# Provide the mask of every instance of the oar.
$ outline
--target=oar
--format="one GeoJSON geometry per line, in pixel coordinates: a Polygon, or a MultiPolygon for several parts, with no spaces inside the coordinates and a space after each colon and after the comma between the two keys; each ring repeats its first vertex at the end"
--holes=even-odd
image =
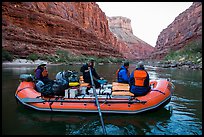
{"type": "Polygon", "coordinates": [[[100,108],[99,101],[98,103],[98,98],[96,92],[95,86],[92,75],[91,69],[89,67],[90,76],[92,85],[93,91],[95,97],[98,110],[101,122],[103,130],[103,132],[106,136],[107,135],[103,120],[102,115],[100,108]]]}

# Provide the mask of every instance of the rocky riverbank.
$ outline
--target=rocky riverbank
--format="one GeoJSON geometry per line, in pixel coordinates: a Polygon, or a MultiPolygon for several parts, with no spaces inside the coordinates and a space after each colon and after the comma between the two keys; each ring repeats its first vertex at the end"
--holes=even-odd
{"type": "Polygon", "coordinates": [[[44,60],[35,60],[35,61],[24,59],[15,59],[12,61],[6,61],[2,62],[2,65],[37,65],[41,63],[49,64],[53,64],[52,63],[44,60]]]}
{"type": "Polygon", "coordinates": [[[167,68],[171,68],[186,69],[201,70],[202,70],[202,60],[201,58],[200,63],[197,64],[191,61],[163,61],[153,62],[155,61],[151,62],[149,60],[148,64],[152,64],[152,66],[156,67],[167,68]]]}
{"type": "MultiPolygon", "coordinates": [[[[202,59],[201,59],[199,64],[196,64],[191,61],[181,61],[183,62],[177,61],[145,61],[145,65],[146,64],[156,67],[166,68],[170,68],[187,69],[202,70],[202,59]]],[[[35,60],[35,61],[23,59],[16,59],[12,61],[6,61],[1,64],[6,65],[37,65],[43,62],[44,63],[48,64],[49,65],[58,65],[63,64],[65,63],[60,63],[54,64],[51,62],[50,62],[43,60],[35,60]]],[[[83,64],[79,62],[76,62],[78,63],[74,63],[77,64],[83,64]]]]}

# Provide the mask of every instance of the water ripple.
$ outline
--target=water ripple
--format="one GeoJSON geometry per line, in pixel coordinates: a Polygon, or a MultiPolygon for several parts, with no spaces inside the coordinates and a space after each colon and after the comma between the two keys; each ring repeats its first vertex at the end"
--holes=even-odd
{"type": "Polygon", "coordinates": [[[202,87],[202,82],[198,82],[185,80],[186,81],[182,80],[172,80],[173,83],[175,83],[187,86],[194,87],[202,87]]]}
{"type": "Polygon", "coordinates": [[[202,128],[202,124],[200,121],[199,123],[197,122],[188,121],[187,123],[185,120],[185,122],[176,119],[176,120],[172,118],[171,120],[163,122],[159,122],[153,127],[151,127],[151,131],[146,133],[148,134],[146,135],[202,135],[201,126],[202,128]]]}
{"type": "Polygon", "coordinates": [[[184,102],[192,102],[190,103],[195,102],[199,102],[199,100],[189,99],[184,98],[176,96],[172,96],[171,100],[175,102],[175,101],[184,102]]]}

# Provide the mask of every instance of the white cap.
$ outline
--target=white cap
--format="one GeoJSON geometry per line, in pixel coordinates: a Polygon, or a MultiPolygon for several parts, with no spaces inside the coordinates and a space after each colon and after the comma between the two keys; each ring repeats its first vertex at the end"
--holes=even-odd
{"type": "Polygon", "coordinates": [[[139,68],[144,67],[144,62],[142,61],[140,61],[137,65],[136,67],[139,68]]]}
{"type": "Polygon", "coordinates": [[[46,66],[46,62],[41,62],[37,65],[40,66],[46,66]]]}

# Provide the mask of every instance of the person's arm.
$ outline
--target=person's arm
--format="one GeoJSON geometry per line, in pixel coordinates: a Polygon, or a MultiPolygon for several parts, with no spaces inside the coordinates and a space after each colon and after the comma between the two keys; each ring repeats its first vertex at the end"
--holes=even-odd
{"type": "Polygon", "coordinates": [[[150,79],[149,78],[149,74],[147,72],[147,78],[148,82],[150,79]]]}
{"type": "Polygon", "coordinates": [[[149,84],[149,80],[150,81],[148,72],[146,70],[147,75],[146,82],[146,86],[150,85],[149,84]]]}
{"type": "Polygon", "coordinates": [[[130,76],[129,81],[129,85],[134,85],[134,71],[133,71],[130,76]]]}
{"type": "Polygon", "coordinates": [[[88,66],[89,65],[85,64],[80,68],[80,72],[85,73],[83,72],[88,72],[88,66]]]}
{"type": "Polygon", "coordinates": [[[35,76],[37,79],[41,79],[41,70],[39,69],[37,69],[35,75],[35,76]]]}
{"type": "Polygon", "coordinates": [[[99,76],[94,68],[92,68],[92,74],[96,79],[100,79],[100,76],[99,76]]]}
{"type": "Polygon", "coordinates": [[[83,74],[84,70],[84,65],[80,68],[80,72],[82,72],[83,74]]]}
{"type": "Polygon", "coordinates": [[[122,78],[124,81],[129,83],[129,78],[127,72],[128,71],[123,70],[121,71],[122,77],[122,78]]]}

